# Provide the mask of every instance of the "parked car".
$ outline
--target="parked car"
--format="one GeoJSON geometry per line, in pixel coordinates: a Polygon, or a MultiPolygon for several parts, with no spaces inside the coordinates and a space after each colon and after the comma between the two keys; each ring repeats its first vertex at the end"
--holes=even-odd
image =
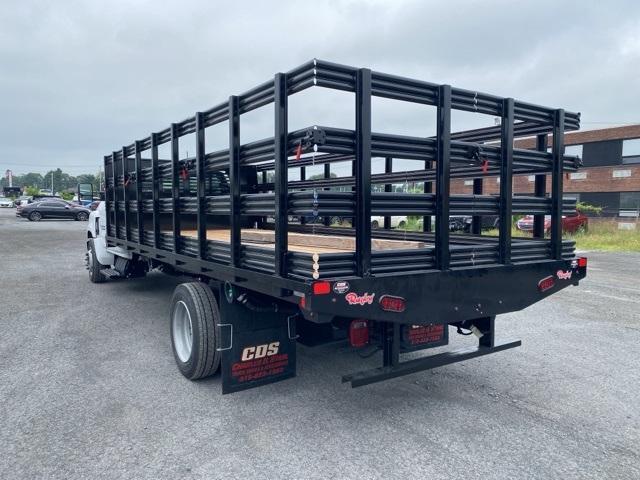
{"type": "Polygon", "coordinates": [[[19,206],[16,212],[16,216],[27,218],[31,221],[39,221],[44,218],[61,219],[71,219],[79,221],[85,221],[89,219],[90,210],[84,207],[60,200],[46,200],[37,202],[23,206],[19,206]]]}
{"type": "Polygon", "coordinates": [[[26,195],[22,195],[15,200],[15,205],[17,206],[22,205],[26,205],[33,202],[33,197],[31,196],[26,195]]]}
{"type": "Polygon", "coordinates": [[[14,206],[14,202],[12,199],[5,197],[0,197],[0,207],[9,208],[15,207],[14,206]]]}
{"type": "MultiPolygon", "coordinates": [[[[481,230],[499,229],[499,216],[495,215],[485,215],[481,217],[481,230]]],[[[472,221],[473,217],[471,216],[464,216],[464,232],[471,232],[472,221]]]]}
{"type": "Polygon", "coordinates": [[[465,221],[466,217],[462,216],[450,216],[449,219],[449,230],[453,232],[458,231],[463,231],[465,228],[465,221]]]}
{"type": "MultiPolygon", "coordinates": [[[[407,216],[391,216],[391,228],[405,229],[407,223],[407,216]]],[[[371,226],[373,229],[380,228],[384,226],[384,216],[371,216],[371,226]]]]}
{"type": "Polygon", "coordinates": [[[98,210],[97,209],[100,204],[100,200],[96,200],[98,201],[94,201],[87,207],[92,211],[98,210]]]}
{"type": "MultiPolygon", "coordinates": [[[[580,231],[588,231],[588,217],[576,210],[570,214],[562,216],[562,227],[564,232],[573,233],[580,231]]],[[[523,231],[532,231],[533,227],[534,219],[533,215],[527,215],[516,222],[516,228],[523,231]]],[[[551,216],[546,215],[544,221],[544,228],[546,234],[551,230],[551,216]]]]}

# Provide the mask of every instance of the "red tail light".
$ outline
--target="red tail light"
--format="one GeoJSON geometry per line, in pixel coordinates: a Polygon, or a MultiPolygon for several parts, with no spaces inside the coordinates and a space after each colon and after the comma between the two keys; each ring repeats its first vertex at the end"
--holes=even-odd
{"type": "Polygon", "coordinates": [[[538,286],[539,291],[542,292],[546,291],[550,289],[555,285],[555,281],[553,276],[549,276],[539,281],[538,286]]]}
{"type": "Polygon", "coordinates": [[[581,267],[587,267],[587,258],[585,257],[579,257],[578,260],[578,266],[581,267]]]}
{"type": "Polygon", "coordinates": [[[406,303],[404,298],[389,295],[385,295],[380,298],[379,303],[382,309],[386,311],[395,312],[403,312],[406,307],[406,303]]]}
{"type": "Polygon", "coordinates": [[[367,345],[369,342],[369,334],[368,321],[364,319],[351,320],[349,331],[349,339],[351,346],[358,348],[367,345]]]}
{"type": "Polygon", "coordinates": [[[329,282],[314,282],[313,287],[313,293],[316,295],[322,295],[329,294],[331,290],[331,286],[329,282]]]}

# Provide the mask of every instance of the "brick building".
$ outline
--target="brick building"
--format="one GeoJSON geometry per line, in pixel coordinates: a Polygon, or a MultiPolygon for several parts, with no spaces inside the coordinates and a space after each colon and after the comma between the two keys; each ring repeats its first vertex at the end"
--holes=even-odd
{"type": "MultiPolygon", "coordinates": [[[[580,155],[584,166],[576,172],[569,173],[564,179],[564,191],[566,197],[573,197],[580,201],[604,208],[604,216],[640,217],[640,124],[606,129],[573,132],[565,134],[566,155],[580,155]]],[[[514,194],[531,194],[534,189],[534,176],[514,176],[514,194]]],[[[451,193],[472,193],[472,181],[451,180],[451,193]]],[[[499,184],[497,178],[488,178],[484,183],[484,193],[499,193],[499,184]]],[[[515,145],[518,148],[535,148],[535,138],[518,140],[515,145]]],[[[550,192],[550,176],[547,176],[547,191],[550,192]]],[[[547,144],[552,145],[550,136],[547,144]]]]}

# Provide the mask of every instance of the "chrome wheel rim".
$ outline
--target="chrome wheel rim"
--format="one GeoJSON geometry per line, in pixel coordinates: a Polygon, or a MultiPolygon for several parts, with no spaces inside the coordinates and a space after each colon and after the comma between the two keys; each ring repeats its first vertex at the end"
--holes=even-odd
{"type": "Polygon", "coordinates": [[[93,272],[94,265],[93,262],[93,254],[91,250],[91,248],[89,248],[87,254],[87,258],[88,268],[90,273],[93,272]]]}
{"type": "Polygon", "coordinates": [[[172,334],[176,353],[181,362],[185,363],[191,358],[193,340],[192,323],[191,317],[188,309],[186,305],[183,301],[178,301],[174,307],[172,319],[172,334]]]}

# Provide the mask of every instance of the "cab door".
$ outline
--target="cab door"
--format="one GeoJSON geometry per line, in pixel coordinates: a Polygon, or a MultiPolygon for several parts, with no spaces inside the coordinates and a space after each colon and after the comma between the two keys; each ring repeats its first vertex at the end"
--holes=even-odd
{"type": "Polygon", "coordinates": [[[77,185],[77,196],[79,204],[85,206],[90,205],[93,201],[94,196],[93,187],[92,183],[81,183],[77,185]]]}

